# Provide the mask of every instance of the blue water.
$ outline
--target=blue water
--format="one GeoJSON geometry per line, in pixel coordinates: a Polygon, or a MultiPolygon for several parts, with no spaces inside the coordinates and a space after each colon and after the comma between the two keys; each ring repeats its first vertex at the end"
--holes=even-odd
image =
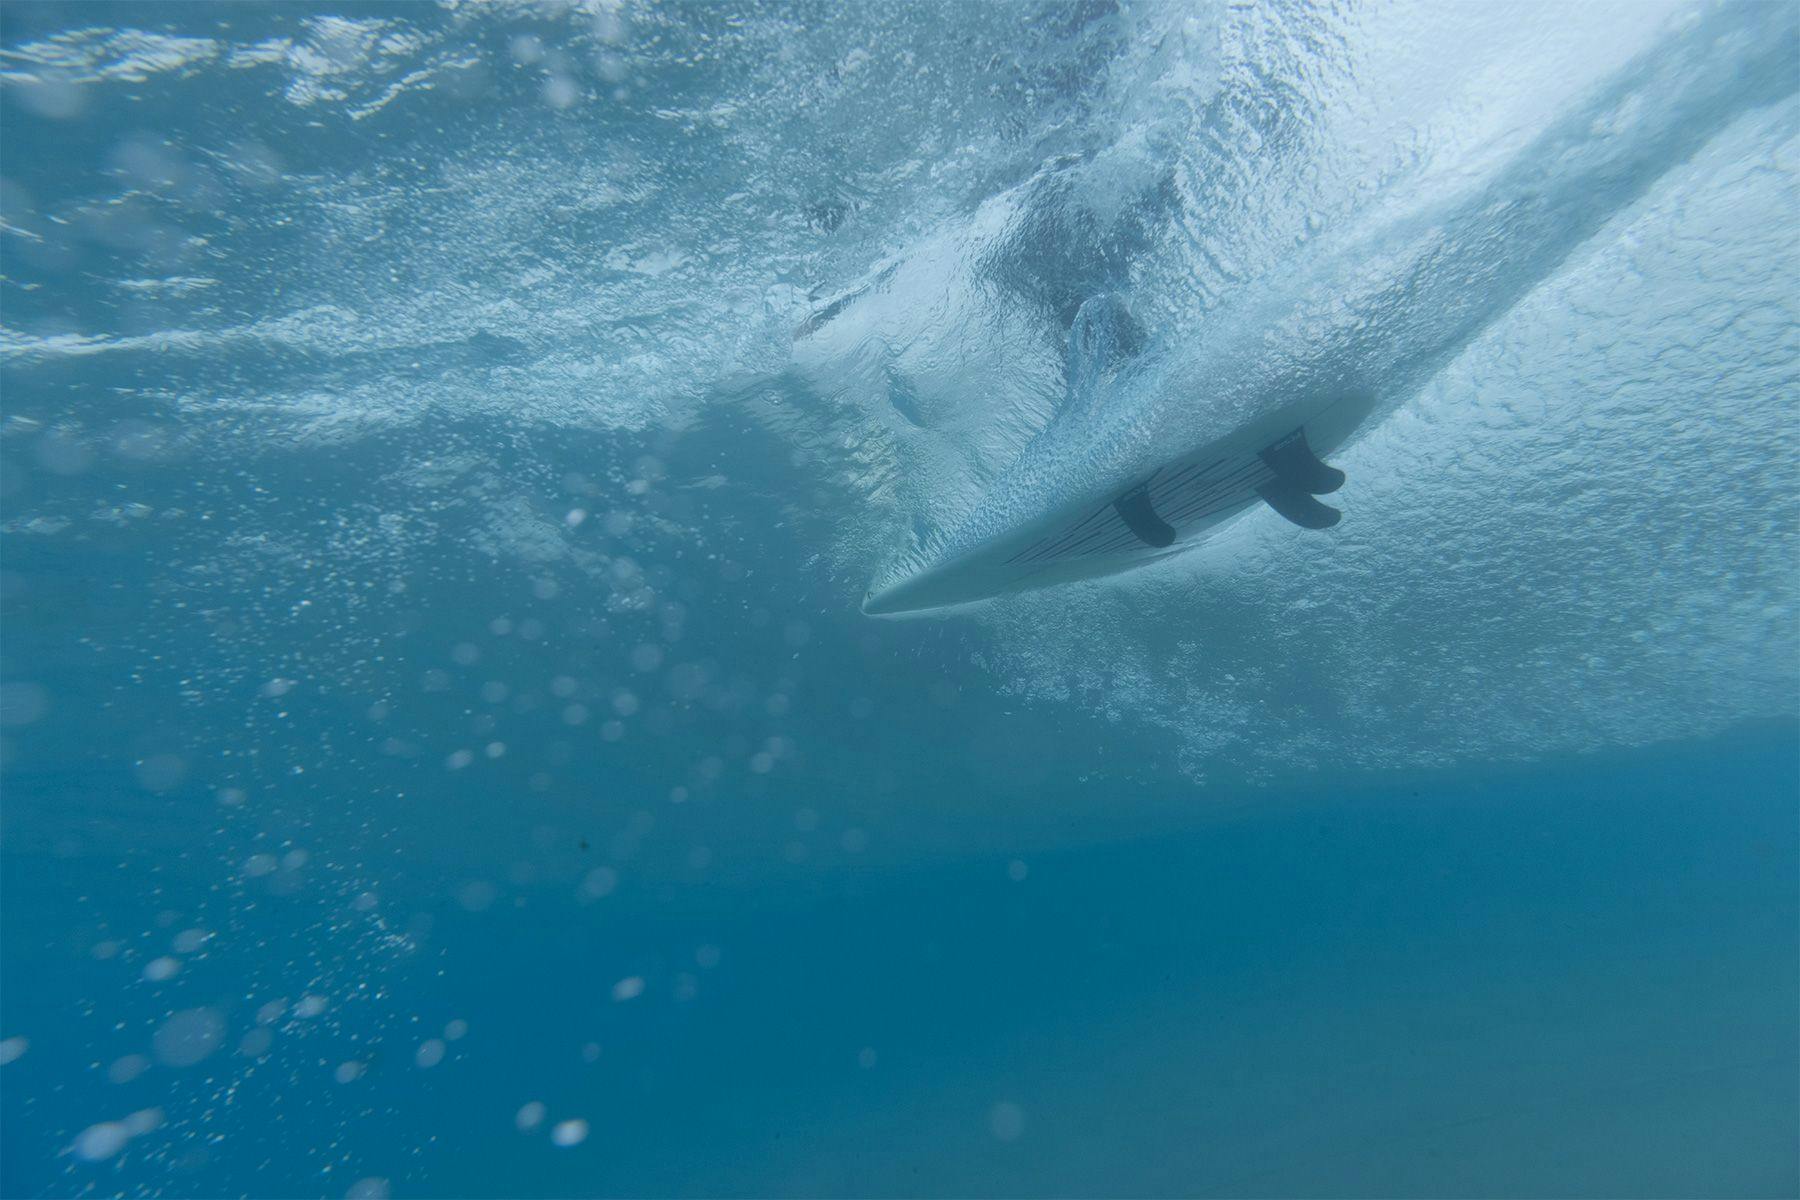
{"type": "Polygon", "coordinates": [[[1788,5],[688,5],[451,6],[7,4],[0,26],[0,1194],[226,1196],[1791,1196],[1800,1192],[1800,274],[1800,11],[1788,5]],[[1195,550],[1134,572],[899,621],[863,617],[863,592],[917,567],[984,515],[1072,501],[1093,475],[1253,419],[1285,385],[1369,387],[1376,415],[1341,452],[1343,524],[1309,534],[1259,507],[1195,550]],[[1067,378],[1075,312],[1110,294],[1129,368],[1067,378]]]}

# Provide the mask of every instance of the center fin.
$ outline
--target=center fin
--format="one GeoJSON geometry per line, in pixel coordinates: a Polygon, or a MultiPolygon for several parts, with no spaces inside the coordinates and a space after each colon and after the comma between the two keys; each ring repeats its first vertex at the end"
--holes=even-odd
{"type": "Polygon", "coordinates": [[[1333,527],[1341,519],[1342,511],[1321,502],[1308,492],[1283,480],[1277,479],[1258,488],[1258,493],[1279,515],[1302,528],[1317,530],[1333,527]]]}
{"type": "Polygon", "coordinates": [[[1321,461],[1307,443],[1304,427],[1300,427],[1276,441],[1259,453],[1260,457],[1280,482],[1305,493],[1319,495],[1334,492],[1342,486],[1346,478],[1344,472],[1321,461]]]}

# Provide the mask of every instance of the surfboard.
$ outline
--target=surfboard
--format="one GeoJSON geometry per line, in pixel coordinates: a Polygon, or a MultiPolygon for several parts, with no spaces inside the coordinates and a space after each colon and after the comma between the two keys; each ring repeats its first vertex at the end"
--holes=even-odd
{"type": "Polygon", "coordinates": [[[974,602],[1005,594],[1122,572],[1194,548],[1225,522],[1263,502],[1293,523],[1309,529],[1326,529],[1336,524],[1340,512],[1316,499],[1337,490],[1345,477],[1319,457],[1339,449],[1373,408],[1372,402],[1356,398],[1339,398],[1328,402],[1292,404],[1224,437],[1178,455],[1148,474],[1101,494],[1081,497],[865,595],[861,610],[875,616],[907,614],[974,602]]]}

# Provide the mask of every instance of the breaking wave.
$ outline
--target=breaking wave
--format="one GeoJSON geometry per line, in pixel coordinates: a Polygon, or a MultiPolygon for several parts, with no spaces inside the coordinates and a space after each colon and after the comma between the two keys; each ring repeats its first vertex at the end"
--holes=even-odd
{"type": "MultiPolygon", "coordinates": [[[[1022,25],[1013,9],[918,5],[886,11],[544,5],[422,8],[371,21],[258,14],[223,31],[197,9],[150,29],[12,30],[2,77],[23,124],[5,188],[9,418],[41,462],[79,464],[116,451],[222,483],[245,460],[274,471],[321,448],[381,447],[386,502],[318,493],[330,533],[243,511],[166,562],[172,587],[254,575],[252,544],[353,577],[382,555],[439,559],[452,544],[516,564],[561,563],[600,582],[645,547],[600,544],[530,483],[591,476],[620,528],[655,530],[664,547],[755,562],[773,588],[852,640],[862,587],[928,558],[981,502],[1023,512],[1221,426],[1293,388],[1354,385],[1380,395],[1383,415],[1345,455],[1347,522],[1330,540],[1301,537],[1257,512],[1202,550],[1127,577],[1004,600],[942,619],[978,649],[987,688],[1173,736],[1191,771],[1251,775],[1330,762],[1410,763],[1647,741],[1794,707],[1793,246],[1794,22],[1782,6],[1595,6],[1542,39],[1505,7],[1341,12],[1310,7],[1054,6],[1022,25]],[[1122,296],[1143,351],[1058,437],[1041,436],[1065,403],[1069,329],[1083,301],[1122,296]],[[591,448],[592,470],[520,455],[559,439],[591,448]],[[164,133],[120,133],[98,118],[127,102],[164,133]],[[455,518],[415,497],[449,478],[455,518]]],[[[22,492],[7,527],[40,538],[78,537],[89,501],[22,492]]]]}

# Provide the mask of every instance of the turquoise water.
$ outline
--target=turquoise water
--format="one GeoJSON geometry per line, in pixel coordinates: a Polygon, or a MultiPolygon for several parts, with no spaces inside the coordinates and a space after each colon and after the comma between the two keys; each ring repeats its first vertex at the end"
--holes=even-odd
{"type": "Polygon", "coordinates": [[[1800,1190],[1800,502],[1795,501],[1800,17],[1792,6],[675,5],[6,5],[0,28],[0,1195],[355,1196],[655,1195],[1790,1196],[1800,1190]],[[865,618],[858,603],[996,515],[1062,503],[1141,453],[1179,455],[1300,388],[1367,388],[1374,415],[1340,453],[1342,524],[1304,533],[1259,506],[1194,550],[1140,570],[901,620],[865,618]],[[1068,379],[1075,312],[1100,293],[1121,304],[1108,369],[1068,379]]]}

